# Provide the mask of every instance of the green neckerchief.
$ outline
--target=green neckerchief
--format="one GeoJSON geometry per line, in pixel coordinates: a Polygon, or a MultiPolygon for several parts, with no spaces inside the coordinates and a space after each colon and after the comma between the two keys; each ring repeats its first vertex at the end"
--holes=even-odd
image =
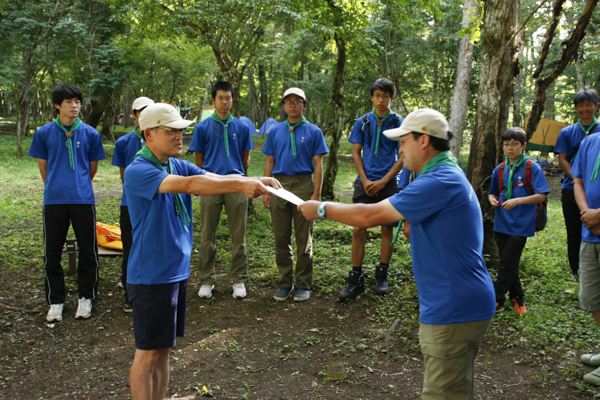
{"type": "MultiPolygon", "coordinates": [[[[428,161],[419,173],[419,175],[416,179],[424,175],[436,167],[440,165],[445,164],[451,165],[461,170],[457,158],[452,155],[449,151],[444,151],[439,153],[428,161]]],[[[402,229],[405,220],[401,220],[399,223],[390,246],[394,246],[398,238],[399,233],[402,229]]]]}
{"type": "Polygon", "coordinates": [[[377,127],[376,142],[375,151],[374,153],[375,157],[378,157],[378,154],[380,142],[380,138],[383,124],[390,116],[394,114],[391,110],[389,110],[387,115],[380,119],[373,108],[372,114],[378,122],[377,123],[377,127]]]}
{"type": "Polygon", "coordinates": [[[140,126],[136,126],[133,131],[134,135],[138,137],[140,140],[143,146],[144,142],[144,139],[142,135],[137,131],[137,127],[139,127],[140,126]]]}
{"type": "Polygon", "coordinates": [[[61,122],[58,116],[55,121],[55,122],[60,129],[64,132],[67,137],[67,144],[69,155],[70,166],[72,170],[75,170],[75,167],[73,149],[72,136],[74,132],[83,122],[77,117],[70,131],[67,130],[61,122]]]}
{"type": "Polygon", "coordinates": [[[577,122],[577,123],[580,128],[584,133],[587,136],[592,129],[598,124],[598,120],[594,117],[594,119],[591,125],[590,124],[586,130],[580,120],[579,118],[577,122]]]}
{"type": "Polygon", "coordinates": [[[292,149],[292,151],[294,159],[298,158],[297,157],[296,143],[294,131],[295,129],[296,128],[304,124],[308,123],[307,119],[303,116],[301,120],[300,121],[293,125],[290,124],[287,118],[286,117],[285,123],[288,127],[290,132],[290,137],[292,149]]]}
{"type": "Polygon", "coordinates": [[[226,121],[226,123],[223,123],[221,119],[217,116],[216,112],[214,112],[211,117],[214,120],[218,122],[223,126],[224,130],[224,140],[226,152],[227,157],[229,158],[229,152],[228,137],[227,130],[228,126],[233,119],[234,119],[230,112],[229,115],[226,121]]]}
{"type": "Polygon", "coordinates": [[[505,157],[505,166],[509,173],[508,178],[506,185],[505,197],[505,201],[512,199],[513,180],[514,174],[517,170],[526,160],[530,159],[530,157],[526,156],[525,153],[522,153],[519,159],[511,167],[508,157],[505,157]]]}
{"type": "MultiPolygon", "coordinates": [[[[173,170],[171,160],[169,157],[168,164],[168,171],[165,171],[164,167],[152,152],[144,145],[140,151],[138,151],[134,157],[134,159],[140,156],[151,162],[153,164],[160,170],[171,174],[173,170]]],[[[174,204],[175,204],[176,213],[179,215],[181,221],[185,228],[186,232],[189,232],[187,226],[191,221],[186,208],[183,202],[181,195],[178,193],[173,193],[175,200],[174,204]],[[183,209],[183,213],[179,211],[183,209]]]]}

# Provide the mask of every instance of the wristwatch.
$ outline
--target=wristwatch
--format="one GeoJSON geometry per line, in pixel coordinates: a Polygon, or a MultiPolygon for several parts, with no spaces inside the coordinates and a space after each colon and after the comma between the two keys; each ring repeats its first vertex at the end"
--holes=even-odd
{"type": "Polygon", "coordinates": [[[326,217],[326,210],[325,208],[327,203],[323,202],[325,203],[321,203],[321,204],[318,208],[317,212],[319,217],[325,219],[326,217]]]}

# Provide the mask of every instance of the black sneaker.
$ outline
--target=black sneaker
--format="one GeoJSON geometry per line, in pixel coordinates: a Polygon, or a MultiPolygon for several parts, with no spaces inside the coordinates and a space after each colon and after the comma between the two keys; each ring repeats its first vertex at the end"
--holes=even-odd
{"type": "Polygon", "coordinates": [[[379,295],[389,294],[389,286],[387,280],[388,271],[388,267],[384,267],[380,265],[376,267],[375,275],[376,283],[374,288],[374,292],[379,295]]]}
{"type": "Polygon", "coordinates": [[[340,293],[339,298],[341,300],[345,300],[352,299],[364,292],[365,288],[364,281],[364,276],[358,272],[354,271],[350,271],[349,276],[347,279],[349,285],[340,293]]]}
{"type": "Polygon", "coordinates": [[[123,307],[123,311],[127,313],[131,313],[133,311],[132,308],[131,304],[127,299],[123,304],[122,309],[123,307]]]}

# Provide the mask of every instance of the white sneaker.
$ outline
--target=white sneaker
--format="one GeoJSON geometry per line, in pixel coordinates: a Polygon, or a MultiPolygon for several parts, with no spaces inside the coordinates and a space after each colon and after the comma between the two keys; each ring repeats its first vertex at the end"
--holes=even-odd
{"type": "Polygon", "coordinates": [[[78,308],[75,317],[77,319],[81,318],[84,319],[88,318],[91,316],[92,306],[92,301],[91,299],[83,298],[79,298],[78,303],[78,308]]]}
{"type": "Polygon", "coordinates": [[[246,291],[245,287],[243,283],[233,284],[233,297],[236,298],[242,298],[246,297],[246,291]]]}
{"type": "Polygon", "coordinates": [[[64,304],[51,304],[47,316],[47,321],[57,321],[59,322],[63,320],[62,316],[64,304]]]}
{"type": "Polygon", "coordinates": [[[201,298],[207,298],[207,299],[212,297],[212,290],[214,287],[214,285],[202,285],[198,293],[198,296],[201,298]]]}

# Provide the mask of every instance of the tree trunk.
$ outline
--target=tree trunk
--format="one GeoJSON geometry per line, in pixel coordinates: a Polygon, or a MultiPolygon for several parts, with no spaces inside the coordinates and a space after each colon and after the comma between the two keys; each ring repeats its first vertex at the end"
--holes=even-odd
{"type": "Polygon", "coordinates": [[[95,128],[97,127],[104,112],[109,105],[111,99],[110,92],[103,90],[101,96],[98,100],[91,100],[89,110],[85,118],[85,122],[92,127],[95,128]]]}
{"type": "Polygon", "coordinates": [[[568,64],[577,54],[579,44],[583,38],[593,12],[599,0],[588,0],[571,36],[568,40],[561,41],[562,49],[562,53],[560,59],[552,71],[546,77],[540,77],[543,70],[545,61],[557,27],[562,9],[565,0],[556,0],[553,7],[553,18],[549,27],[546,39],[541,51],[539,62],[533,77],[536,81],[536,98],[532,106],[531,113],[526,130],[528,138],[531,138],[537,127],[542,115],[547,95],[546,92],[549,86],[564,70],[568,64]]]}
{"type": "Polygon", "coordinates": [[[254,69],[250,66],[247,73],[248,79],[248,103],[249,107],[248,118],[254,123],[255,127],[257,126],[258,112],[258,107],[257,102],[258,104],[257,94],[254,76],[254,69]]]}
{"type": "Polygon", "coordinates": [[[103,140],[111,140],[114,144],[116,141],[112,131],[114,119],[119,102],[120,98],[120,94],[116,91],[110,91],[110,100],[109,104],[106,108],[103,118],[102,123],[102,129],[100,133],[103,140]]]}
{"type": "MultiPolygon", "coordinates": [[[[519,72],[516,78],[513,99],[513,127],[521,127],[521,117],[522,115],[521,106],[522,90],[523,68],[519,67],[519,72]]],[[[525,38],[524,30],[519,33],[520,40],[519,51],[519,60],[522,60],[524,55],[523,49],[523,45],[525,38]]],[[[519,65],[525,64],[520,62],[519,62],[519,65]]]]}
{"type": "MultiPolygon", "coordinates": [[[[579,87],[580,91],[581,90],[585,89],[585,81],[583,73],[581,67],[580,58],[582,53],[581,49],[578,48],[577,56],[576,54],[575,59],[575,65],[579,87]]],[[[565,18],[568,24],[571,26],[573,25],[573,17],[571,8],[564,11],[565,18]]]]}
{"type": "Polygon", "coordinates": [[[597,77],[595,82],[594,87],[596,90],[597,91],[600,93],[600,72],[597,77]]]}
{"type": "Polygon", "coordinates": [[[29,111],[31,98],[32,82],[32,70],[33,70],[31,53],[26,49],[23,53],[22,72],[23,82],[19,94],[17,105],[17,157],[21,159],[24,154],[23,147],[23,139],[27,134],[27,129],[29,117],[29,111]]]}
{"type": "Polygon", "coordinates": [[[131,118],[132,112],[133,95],[132,92],[131,85],[127,84],[125,88],[124,95],[124,108],[123,113],[122,126],[126,128],[130,127],[134,125],[134,121],[132,117],[131,118]]]}
{"type": "Polygon", "coordinates": [[[471,146],[468,168],[468,177],[480,201],[483,215],[485,236],[484,243],[484,254],[491,255],[491,265],[497,264],[497,250],[491,234],[493,226],[493,210],[487,198],[491,178],[491,174],[499,159],[499,136],[506,127],[513,88],[512,84],[514,76],[515,64],[513,58],[515,51],[515,46],[513,34],[516,30],[519,7],[519,0],[506,0],[502,1],[489,1],[485,3],[484,20],[482,35],[482,54],[480,70],[480,81],[478,94],[476,119],[471,146]]]}
{"type": "Polygon", "coordinates": [[[258,66],[259,92],[260,90],[259,102],[260,102],[259,106],[258,115],[257,126],[261,127],[264,122],[269,118],[270,112],[270,103],[268,99],[268,85],[266,77],[265,65],[261,62],[258,66]]]}
{"type": "Polygon", "coordinates": [[[334,38],[337,48],[337,54],[336,73],[332,87],[333,115],[333,127],[331,131],[332,140],[329,148],[330,152],[329,154],[327,168],[324,175],[324,180],[322,194],[322,198],[330,200],[334,199],[334,185],[338,169],[338,152],[340,139],[343,135],[344,119],[343,93],[345,82],[345,78],[344,74],[347,55],[346,54],[346,40],[338,32],[334,32],[334,38]]]}
{"type": "MultiPolygon", "coordinates": [[[[470,85],[470,80],[472,68],[473,52],[473,46],[470,35],[465,35],[460,42],[457,66],[457,70],[449,122],[450,129],[455,135],[451,143],[451,152],[459,157],[462,146],[463,140],[463,134],[468,103],[467,103],[470,85]]],[[[462,23],[463,30],[468,27],[471,21],[471,17],[476,18],[478,9],[476,1],[472,0],[466,0],[464,5],[462,23]]]]}
{"type": "Polygon", "coordinates": [[[547,95],[544,108],[544,117],[553,120],[555,119],[555,95],[554,91],[555,87],[555,82],[553,82],[548,86],[547,91],[547,95]]]}

